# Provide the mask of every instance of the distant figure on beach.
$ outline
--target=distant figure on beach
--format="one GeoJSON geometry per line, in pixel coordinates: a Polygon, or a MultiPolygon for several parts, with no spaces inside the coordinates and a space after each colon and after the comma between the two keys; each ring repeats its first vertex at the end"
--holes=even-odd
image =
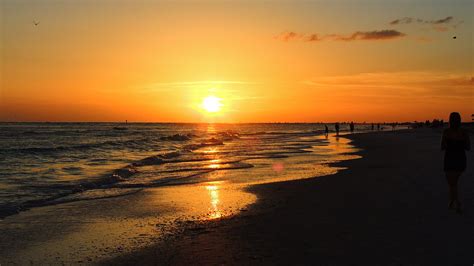
{"type": "Polygon", "coordinates": [[[329,133],[329,129],[327,125],[325,125],[325,136],[327,137],[329,133]]]}
{"type": "Polygon", "coordinates": [[[350,122],[350,132],[353,133],[354,131],[354,123],[352,122],[350,122]]]}
{"type": "Polygon", "coordinates": [[[461,128],[461,118],[460,113],[454,112],[450,114],[449,121],[449,128],[444,130],[441,143],[441,149],[445,151],[444,162],[444,169],[449,187],[449,208],[454,208],[458,213],[462,213],[461,204],[458,197],[458,182],[459,178],[466,168],[466,156],[465,151],[470,151],[470,140],[468,131],[461,128]]]}
{"type": "Polygon", "coordinates": [[[340,126],[338,121],[337,123],[336,121],[335,126],[336,135],[339,136],[339,130],[340,126]]]}
{"type": "Polygon", "coordinates": [[[374,123],[372,123],[371,125],[371,129],[373,132],[374,128],[374,123]]]}
{"type": "Polygon", "coordinates": [[[380,130],[380,124],[377,124],[377,130],[380,130]]]}

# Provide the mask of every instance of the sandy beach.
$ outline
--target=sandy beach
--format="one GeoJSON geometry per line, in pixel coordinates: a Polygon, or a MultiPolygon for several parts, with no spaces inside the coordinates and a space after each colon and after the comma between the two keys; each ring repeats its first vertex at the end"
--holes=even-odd
{"type": "MultiPolygon", "coordinates": [[[[364,158],[343,162],[339,165],[349,168],[334,175],[318,178],[253,186],[249,190],[257,195],[259,200],[247,211],[231,219],[205,223],[187,230],[182,234],[159,245],[126,255],[103,263],[126,264],[171,264],[175,265],[260,264],[298,265],[302,264],[325,265],[471,265],[474,261],[473,249],[474,237],[474,225],[473,220],[474,196],[473,167],[470,163],[460,182],[461,197],[465,207],[465,213],[460,215],[448,209],[447,188],[442,169],[442,153],[439,147],[441,129],[418,129],[394,132],[360,134],[349,136],[357,147],[363,149],[359,153],[364,158]]],[[[468,154],[468,162],[472,161],[472,155],[468,154]]]]}

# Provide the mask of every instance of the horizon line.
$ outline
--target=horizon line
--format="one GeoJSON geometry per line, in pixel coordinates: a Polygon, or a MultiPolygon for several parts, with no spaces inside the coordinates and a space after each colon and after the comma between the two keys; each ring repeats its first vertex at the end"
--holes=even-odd
{"type": "MultiPolygon", "coordinates": [[[[0,121],[0,124],[11,123],[66,123],[70,124],[77,123],[89,124],[94,123],[103,123],[126,124],[323,124],[344,123],[348,123],[352,122],[358,124],[384,123],[397,123],[401,124],[408,123],[424,123],[428,121],[432,122],[434,120],[427,119],[429,120],[417,121],[418,120],[410,121],[367,121],[361,122],[348,120],[348,121],[343,120],[335,121],[296,122],[169,122],[135,121],[131,122],[119,121],[0,121]]],[[[470,121],[464,121],[461,123],[474,123],[474,122],[470,121]]],[[[447,122],[447,120],[443,122],[447,122]]]]}

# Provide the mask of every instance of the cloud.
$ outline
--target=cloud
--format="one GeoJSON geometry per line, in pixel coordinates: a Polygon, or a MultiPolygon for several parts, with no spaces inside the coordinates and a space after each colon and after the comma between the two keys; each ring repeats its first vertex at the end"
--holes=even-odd
{"type": "Polygon", "coordinates": [[[306,35],[305,41],[312,42],[318,41],[322,41],[323,40],[322,38],[317,35],[319,34],[311,34],[307,36],[306,35]]]}
{"type": "Polygon", "coordinates": [[[446,17],[441,19],[435,20],[425,20],[418,18],[406,17],[394,20],[389,23],[391,25],[407,24],[418,23],[439,25],[440,24],[448,24],[452,22],[453,22],[454,18],[455,17],[449,16],[446,17]]]}
{"type": "Polygon", "coordinates": [[[407,17],[396,19],[388,23],[391,25],[412,24],[431,25],[432,29],[436,31],[441,32],[445,32],[449,30],[450,29],[455,29],[459,26],[465,22],[461,20],[457,20],[452,16],[447,16],[447,17],[435,20],[426,20],[418,18],[407,17]]]}
{"type": "Polygon", "coordinates": [[[403,18],[394,20],[389,23],[391,25],[405,24],[409,24],[415,22],[421,23],[424,21],[420,19],[410,18],[411,17],[407,17],[403,18]]]}
{"type": "Polygon", "coordinates": [[[373,31],[364,31],[366,32],[360,31],[355,32],[352,34],[347,36],[341,35],[329,35],[328,37],[334,40],[341,41],[345,41],[368,40],[386,40],[398,38],[406,36],[406,34],[400,32],[395,30],[377,30],[373,31]]]}
{"type": "Polygon", "coordinates": [[[446,17],[446,18],[433,21],[432,21],[428,23],[435,24],[441,24],[450,23],[453,19],[453,17],[451,16],[450,16],[446,17]]]}
{"type": "Polygon", "coordinates": [[[348,41],[369,40],[373,41],[380,40],[389,40],[399,38],[406,36],[406,34],[392,29],[384,29],[386,30],[362,31],[357,31],[349,35],[337,34],[332,34],[322,35],[315,33],[307,34],[297,33],[292,31],[283,33],[277,36],[276,35],[276,39],[284,41],[301,40],[308,42],[318,42],[327,40],[338,41],[348,41]]]}
{"type": "Polygon", "coordinates": [[[297,39],[301,39],[303,36],[301,34],[291,31],[287,32],[284,32],[274,38],[284,41],[289,41],[297,39]]]}

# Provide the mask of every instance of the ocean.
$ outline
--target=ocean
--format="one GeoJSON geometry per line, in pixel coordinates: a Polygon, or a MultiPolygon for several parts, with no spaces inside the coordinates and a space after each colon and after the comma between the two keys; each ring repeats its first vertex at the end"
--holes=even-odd
{"type": "MultiPolygon", "coordinates": [[[[245,185],[313,177],[334,173],[337,169],[327,164],[340,160],[354,151],[345,139],[336,144],[324,137],[324,124],[196,124],[148,123],[0,123],[0,218],[36,207],[82,200],[91,200],[125,195],[151,187],[180,186],[213,181],[220,181],[245,185]]],[[[356,131],[369,131],[369,125],[356,125],[356,131]]],[[[348,131],[348,124],[343,124],[340,131],[348,131]]],[[[335,126],[328,125],[332,132],[335,126]]]]}

